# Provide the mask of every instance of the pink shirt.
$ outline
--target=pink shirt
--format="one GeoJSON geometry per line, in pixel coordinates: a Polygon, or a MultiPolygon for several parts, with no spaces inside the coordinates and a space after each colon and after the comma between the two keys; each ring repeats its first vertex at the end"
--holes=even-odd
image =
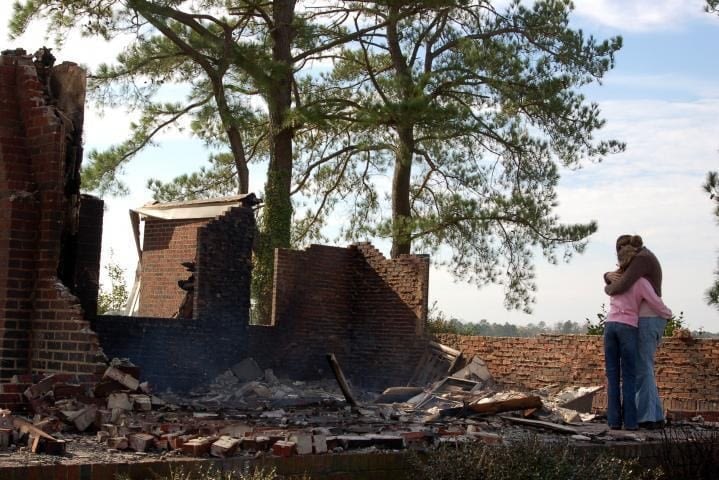
{"type": "Polygon", "coordinates": [[[646,278],[641,277],[623,294],[614,295],[610,297],[610,309],[605,322],[618,322],[637,327],[640,309],[640,305],[644,302],[658,317],[667,318],[673,316],[671,311],[656,294],[652,286],[646,278]]]}

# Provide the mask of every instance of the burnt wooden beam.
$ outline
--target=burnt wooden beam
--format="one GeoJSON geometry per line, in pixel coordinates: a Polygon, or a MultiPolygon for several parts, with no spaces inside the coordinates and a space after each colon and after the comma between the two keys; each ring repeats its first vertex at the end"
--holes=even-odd
{"type": "Polygon", "coordinates": [[[348,384],[339,364],[336,359],[335,355],[332,353],[328,353],[326,356],[334,375],[347,402],[351,406],[356,408],[358,405],[356,401],[352,395],[348,384]]]}

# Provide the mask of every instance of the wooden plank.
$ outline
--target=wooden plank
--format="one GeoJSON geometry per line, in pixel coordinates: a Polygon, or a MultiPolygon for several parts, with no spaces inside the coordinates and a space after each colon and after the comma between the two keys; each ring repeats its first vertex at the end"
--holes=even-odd
{"type": "Polygon", "coordinates": [[[345,398],[348,404],[356,408],[358,405],[351,393],[349,386],[339,364],[336,359],[335,355],[332,353],[328,353],[326,357],[334,374],[336,379],[345,398]]]}
{"type": "Polygon", "coordinates": [[[550,422],[529,419],[523,418],[506,416],[502,416],[501,418],[510,422],[513,423],[541,428],[558,432],[568,434],[577,434],[577,430],[573,428],[566,426],[550,422]]]}
{"type": "Polygon", "coordinates": [[[468,409],[476,413],[485,414],[495,414],[505,412],[529,409],[534,408],[542,408],[542,403],[541,398],[537,396],[531,396],[529,397],[525,397],[499,401],[483,403],[472,403],[467,406],[468,409]]]}
{"type": "Polygon", "coordinates": [[[453,349],[453,348],[447,346],[436,342],[430,341],[429,343],[431,347],[441,351],[453,357],[459,356],[461,353],[461,351],[453,349]]]}

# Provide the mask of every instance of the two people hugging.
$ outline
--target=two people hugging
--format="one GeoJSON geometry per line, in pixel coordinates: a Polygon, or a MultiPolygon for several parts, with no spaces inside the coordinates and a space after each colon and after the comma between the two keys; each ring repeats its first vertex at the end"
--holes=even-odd
{"type": "Polygon", "coordinates": [[[635,235],[620,235],[616,242],[618,269],[604,274],[605,291],[610,297],[610,308],[605,320],[604,341],[605,365],[607,380],[607,421],[610,428],[630,430],[662,428],[665,422],[663,408],[654,377],[654,357],[663,335],[667,320],[673,313],[661,300],[662,269],[659,262],[654,254],[643,245],[642,237],[635,235]]]}

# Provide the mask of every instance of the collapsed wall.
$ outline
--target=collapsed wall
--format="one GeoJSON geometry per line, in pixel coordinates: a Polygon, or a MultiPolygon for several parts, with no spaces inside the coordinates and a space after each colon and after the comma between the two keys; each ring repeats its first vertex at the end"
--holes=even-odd
{"type": "Polygon", "coordinates": [[[194,303],[192,319],[98,316],[94,325],[106,353],[113,357],[127,357],[140,366],[143,376],[160,391],[168,389],[181,392],[206,383],[245,357],[251,356],[263,367],[296,379],[315,379],[331,376],[325,355],[334,352],[350,380],[359,385],[378,388],[407,383],[428,342],[424,329],[426,319],[429,261],[426,257],[406,255],[395,260],[386,259],[368,243],[345,248],[314,245],[303,251],[276,250],[271,325],[250,325],[250,297],[253,242],[256,228],[253,208],[235,207],[196,229],[196,234],[194,303]]]}
{"type": "Polygon", "coordinates": [[[35,59],[19,49],[0,54],[0,272],[0,383],[18,374],[56,372],[93,373],[104,359],[96,335],[90,330],[84,314],[94,315],[98,290],[100,243],[102,224],[102,200],[79,193],[85,80],[85,72],[75,64],[65,63],[53,68],[53,59],[48,50],[40,50],[35,59]]]}

